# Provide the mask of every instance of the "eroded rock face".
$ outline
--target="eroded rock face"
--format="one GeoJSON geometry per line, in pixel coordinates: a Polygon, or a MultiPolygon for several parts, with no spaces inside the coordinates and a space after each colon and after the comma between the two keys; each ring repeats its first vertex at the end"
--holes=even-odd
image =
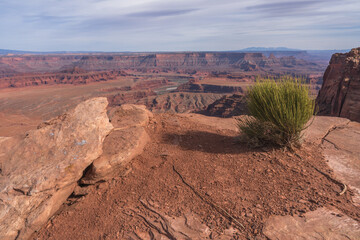
{"type": "Polygon", "coordinates": [[[149,137],[145,130],[145,127],[149,122],[152,117],[152,113],[147,110],[145,106],[139,105],[134,105],[126,104],[111,110],[109,114],[111,122],[115,128],[113,130],[106,138],[103,145],[103,154],[95,160],[85,175],[81,180],[81,184],[93,184],[101,180],[105,180],[110,178],[120,171],[125,169],[128,163],[136,156],[142,153],[145,146],[149,139],[149,137]]]}
{"type": "Polygon", "coordinates": [[[188,82],[177,87],[176,92],[182,92],[211,93],[243,93],[244,91],[242,87],[238,86],[229,86],[223,85],[225,86],[219,85],[203,84],[191,81],[188,82]]]}
{"type": "Polygon", "coordinates": [[[238,94],[234,94],[230,96],[226,96],[226,95],[209,105],[204,110],[197,112],[208,116],[212,116],[229,118],[235,116],[242,115],[247,113],[246,100],[244,96],[238,94]]]}
{"type": "Polygon", "coordinates": [[[156,96],[152,96],[141,99],[134,102],[137,104],[141,104],[146,105],[147,109],[151,110],[152,112],[159,113],[167,112],[172,113],[188,113],[194,111],[198,111],[203,109],[207,106],[223,96],[222,94],[204,93],[174,92],[176,93],[169,93],[156,96]]]}
{"type": "MultiPolygon", "coordinates": [[[[70,66],[73,67],[78,67],[88,71],[94,71],[134,69],[146,72],[153,72],[173,70],[189,73],[193,73],[200,70],[202,71],[229,70],[237,69],[245,72],[258,71],[285,72],[292,71],[296,72],[323,71],[323,66],[312,62],[289,56],[284,56],[277,54],[269,58],[263,54],[254,52],[250,53],[224,52],[215,53],[211,52],[206,53],[194,52],[187,53],[161,53],[137,54],[139,53],[119,54],[85,55],[81,54],[35,55],[0,56],[0,77],[8,77],[16,75],[20,73],[39,73],[59,71],[70,66]]],[[[299,54],[292,51],[294,56],[299,54]]]]}
{"type": "Polygon", "coordinates": [[[72,192],[78,181],[82,176],[84,169],[102,154],[102,143],[113,127],[109,121],[106,111],[108,103],[106,98],[94,98],[81,103],[74,109],[66,114],[40,125],[37,130],[28,131],[26,138],[18,141],[11,138],[2,139],[0,157],[1,170],[0,177],[0,239],[27,239],[34,231],[38,229],[53,215],[72,192]]]}
{"type": "Polygon", "coordinates": [[[21,74],[14,76],[0,78],[0,88],[9,88],[33,86],[47,85],[62,84],[71,84],[75,85],[82,84],[86,84],[94,82],[99,82],[111,80],[114,80],[120,77],[128,75],[122,71],[109,71],[89,72],[76,67],[59,72],[51,73],[33,73],[21,74]]]}
{"type": "Polygon", "coordinates": [[[319,114],[324,115],[336,116],[348,118],[348,119],[360,122],[360,48],[354,48],[349,53],[341,54],[334,54],[326,71],[323,78],[323,84],[316,101],[319,107],[319,114]]]}

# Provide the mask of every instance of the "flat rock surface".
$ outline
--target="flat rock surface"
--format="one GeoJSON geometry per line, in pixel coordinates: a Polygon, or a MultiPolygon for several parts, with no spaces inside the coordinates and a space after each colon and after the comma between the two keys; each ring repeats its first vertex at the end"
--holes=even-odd
{"type": "Polygon", "coordinates": [[[303,217],[283,216],[275,216],[271,217],[265,226],[263,231],[266,236],[270,239],[293,240],[314,239],[330,240],[334,239],[339,240],[347,240],[351,239],[353,240],[360,239],[360,227],[359,223],[338,211],[334,209],[330,210],[326,208],[320,208],[315,211],[306,213],[303,217]]]}
{"type": "Polygon", "coordinates": [[[109,115],[110,120],[114,127],[119,129],[133,127],[141,127],[146,126],[149,122],[150,118],[152,118],[152,113],[149,111],[145,109],[147,108],[143,105],[124,104],[118,107],[116,107],[110,110],[108,115],[109,115]]]}
{"type": "Polygon", "coordinates": [[[310,120],[308,124],[310,124],[308,128],[306,128],[303,133],[305,135],[303,136],[305,140],[312,143],[321,144],[323,140],[324,137],[332,130],[337,127],[339,127],[347,125],[347,124],[351,121],[345,118],[334,117],[322,116],[316,116],[315,118],[310,120]]]}
{"type": "MultiPolygon", "coordinates": [[[[352,231],[347,236],[357,236],[357,225],[360,219],[360,209],[352,203],[352,191],[346,191],[343,195],[339,195],[343,187],[331,180],[328,176],[334,177],[317,144],[305,142],[303,148],[294,153],[272,148],[255,149],[234,140],[238,133],[233,119],[224,119],[191,114],[156,114],[145,129],[151,140],[146,145],[143,152],[128,163],[129,169],[126,175],[121,174],[104,183],[100,182],[75,191],[83,197],[70,199],[67,205],[38,232],[31,239],[194,239],[266,239],[265,226],[271,226],[267,220],[275,216],[284,217],[284,221],[272,235],[271,239],[277,239],[276,235],[296,224],[311,235],[312,230],[305,224],[300,225],[297,219],[315,219],[312,213],[325,208],[333,208],[335,214],[341,214],[341,231],[352,231]]],[[[325,224],[319,229],[324,229],[340,223],[320,211],[317,216],[324,215],[327,219],[315,220],[318,225],[325,224]]],[[[120,138],[114,138],[116,143],[120,138]]],[[[276,221],[272,226],[278,226],[276,221]]]]}
{"type": "Polygon", "coordinates": [[[353,199],[355,203],[360,207],[360,123],[356,122],[351,122],[346,125],[337,127],[330,132],[324,139],[324,150],[323,150],[325,159],[327,160],[329,165],[334,171],[335,176],[345,184],[349,186],[353,191],[354,195],[353,199]]]}
{"type": "Polygon", "coordinates": [[[32,130],[28,132],[25,138],[15,142],[10,139],[2,139],[6,143],[10,141],[8,145],[1,148],[0,159],[1,168],[0,181],[0,239],[27,239],[31,233],[41,227],[48,219],[61,205],[72,192],[78,180],[82,177],[84,169],[102,154],[102,143],[105,137],[113,127],[109,122],[106,112],[106,108],[108,103],[106,98],[95,98],[83,102],[67,113],[40,125],[37,130],[32,130]]]}
{"type": "MultiPolygon", "coordinates": [[[[305,137],[307,141],[320,144],[325,159],[333,171],[335,178],[351,189],[353,195],[352,200],[355,205],[360,206],[360,150],[359,146],[360,138],[360,123],[352,122],[348,119],[332,117],[316,117],[313,123],[309,128],[305,130],[305,137]]],[[[303,218],[288,216],[278,216],[270,217],[265,225],[264,234],[271,239],[353,239],[360,239],[360,223],[335,209],[322,208],[312,212],[306,213],[303,218]]]]}

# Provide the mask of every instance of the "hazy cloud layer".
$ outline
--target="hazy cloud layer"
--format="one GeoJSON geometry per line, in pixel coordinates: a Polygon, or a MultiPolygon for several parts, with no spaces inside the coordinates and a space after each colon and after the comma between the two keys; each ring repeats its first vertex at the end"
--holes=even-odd
{"type": "Polygon", "coordinates": [[[306,1],[262,0],[171,0],[75,0],[0,0],[0,48],[44,51],[53,50],[145,51],[217,50],[234,50],[254,46],[274,47],[279,46],[307,49],[342,49],[360,46],[360,0],[310,0],[306,1]]]}

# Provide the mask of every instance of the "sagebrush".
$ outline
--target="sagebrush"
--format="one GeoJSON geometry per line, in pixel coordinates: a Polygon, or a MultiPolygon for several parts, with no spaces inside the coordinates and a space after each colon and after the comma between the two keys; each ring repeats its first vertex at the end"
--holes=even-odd
{"type": "Polygon", "coordinates": [[[309,88],[303,79],[288,77],[284,77],[277,81],[270,79],[260,79],[248,90],[247,97],[247,104],[249,117],[238,120],[238,126],[249,142],[254,145],[259,145],[269,143],[283,146],[292,147],[300,145],[301,133],[307,123],[313,115],[315,106],[315,100],[310,97],[309,88]]]}

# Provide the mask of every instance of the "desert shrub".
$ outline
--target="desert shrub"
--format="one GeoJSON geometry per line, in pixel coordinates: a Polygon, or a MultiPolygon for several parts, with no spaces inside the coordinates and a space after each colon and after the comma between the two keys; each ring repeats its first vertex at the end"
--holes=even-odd
{"type": "Polygon", "coordinates": [[[258,80],[249,90],[247,94],[247,105],[250,116],[242,119],[238,119],[238,126],[249,142],[254,145],[260,145],[270,143],[282,146],[289,147],[299,146],[301,137],[301,132],[305,127],[306,124],[314,113],[315,101],[309,97],[309,88],[302,79],[288,77],[284,77],[276,82],[271,79],[264,79],[258,80]]]}

